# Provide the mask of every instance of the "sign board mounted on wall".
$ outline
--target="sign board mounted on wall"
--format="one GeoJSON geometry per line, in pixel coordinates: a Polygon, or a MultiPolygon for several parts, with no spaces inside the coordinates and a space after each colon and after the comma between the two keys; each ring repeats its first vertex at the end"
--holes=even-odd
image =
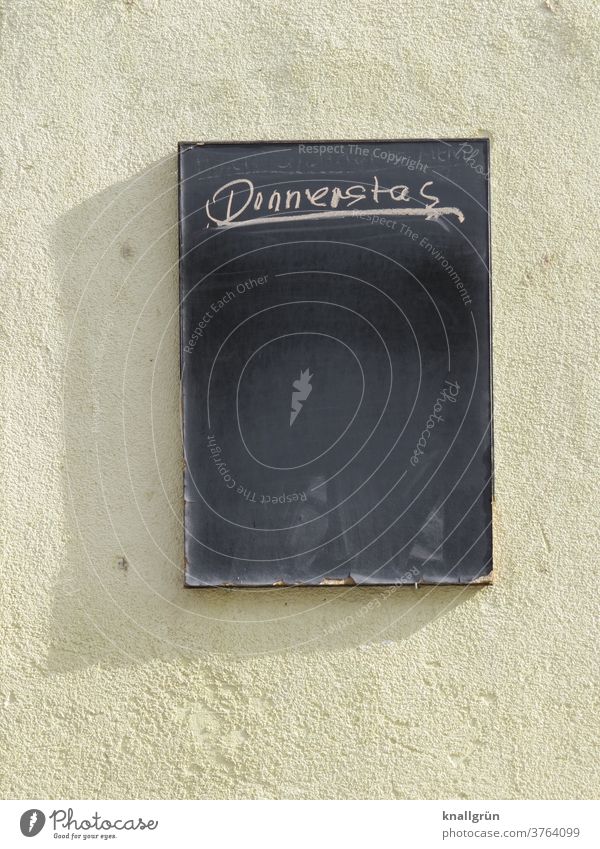
{"type": "Polygon", "coordinates": [[[492,485],[488,142],[481,140],[179,144],[181,368],[185,472],[185,585],[192,587],[232,586],[454,584],[490,581],[492,569],[491,509],[492,485]]]}

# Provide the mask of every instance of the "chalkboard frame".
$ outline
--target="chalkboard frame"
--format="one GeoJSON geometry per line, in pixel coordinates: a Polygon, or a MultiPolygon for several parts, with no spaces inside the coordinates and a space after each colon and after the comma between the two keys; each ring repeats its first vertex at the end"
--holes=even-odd
{"type": "MultiPolygon", "coordinates": [[[[492,519],[490,528],[491,559],[489,572],[466,582],[445,581],[441,582],[418,581],[414,582],[400,582],[380,581],[357,582],[352,579],[324,579],[317,582],[291,582],[279,581],[256,583],[234,583],[228,582],[204,584],[188,580],[188,562],[185,556],[184,586],[189,589],[272,589],[291,588],[302,589],[363,587],[368,588],[408,588],[420,586],[465,587],[477,587],[493,585],[496,581],[494,541],[495,509],[495,450],[494,427],[494,366],[491,201],[490,181],[492,153],[492,143],[490,138],[485,136],[459,136],[461,137],[371,138],[364,139],[350,138],[320,139],[240,139],[189,141],[178,141],[177,163],[178,195],[179,280],[180,314],[180,381],[183,375],[183,351],[184,347],[182,301],[184,294],[181,260],[182,254],[182,181],[181,166],[182,152],[192,147],[251,145],[263,146],[294,145],[316,146],[414,144],[439,142],[450,144],[484,144],[487,168],[486,191],[487,221],[487,290],[489,317],[488,351],[489,381],[491,510],[492,519]]],[[[184,388],[181,382],[181,408],[183,417],[184,388]]],[[[184,517],[184,547],[187,529],[184,517]]]]}

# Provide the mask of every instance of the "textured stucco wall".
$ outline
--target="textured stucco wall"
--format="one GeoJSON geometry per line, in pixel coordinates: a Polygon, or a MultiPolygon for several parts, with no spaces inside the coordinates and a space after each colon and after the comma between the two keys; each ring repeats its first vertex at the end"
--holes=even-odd
{"type": "Polygon", "coordinates": [[[3,797],[589,797],[599,792],[597,657],[598,560],[595,426],[598,420],[597,371],[597,197],[599,12],[594,0],[295,2],[160,0],[16,0],[1,3],[0,237],[2,320],[2,655],[0,714],[0,787],[3,797]],[[181,479],[178,399],[175,152],[178,139],[481,136],[492,138],[496,449],[497,468],[496,587],[488,589],[308,591],[191,593],[182,590],[181,479]]]}

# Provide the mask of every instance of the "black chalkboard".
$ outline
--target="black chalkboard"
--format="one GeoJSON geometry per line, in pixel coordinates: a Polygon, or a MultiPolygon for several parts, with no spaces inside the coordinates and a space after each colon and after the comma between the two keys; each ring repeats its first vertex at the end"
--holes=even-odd
{"type": "Polygon", "coordinates": [[[450,583],[489,582],[492,570],[491,506],[492,500],[488,141],[450,140],[288,143],[180,143],[179,152],[181,367],[185,473],[185,582],[189,587],[450,583]]]}

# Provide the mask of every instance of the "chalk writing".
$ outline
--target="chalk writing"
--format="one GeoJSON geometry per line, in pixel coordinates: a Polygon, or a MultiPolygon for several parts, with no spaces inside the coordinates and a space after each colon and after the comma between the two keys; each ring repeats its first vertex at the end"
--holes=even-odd
{"type": "Polygon", "coordinates": [[[371,214],[383,214],[389,216],[412,216],[423,217],[427,220],[436,220],[445,216],[455,216],[461,224],[464,220],[464,214],[458,207],[440,206],[440,198],[430,190],[434,181],[427,181],[420,186],[418,196],[414,198],[408,185],[400,184],[388,188],[381,186],[376,174],[371,185],[357,183],[346,187],[324,185],[314,188],[303,188],[283,187],[266,192],[256,188],[251,179],[243,178],[230,181],[217,189],[204,205],[208,220],[221,227],[254,225],[275,218],[279,223],[320,218],[353,217],[359,218],[371,214]],[[370,204],[377,204],[376,208],[352,207],[364,201],[370,204]],[[240,218],[248,211],[251,217],[240,218]]]}

